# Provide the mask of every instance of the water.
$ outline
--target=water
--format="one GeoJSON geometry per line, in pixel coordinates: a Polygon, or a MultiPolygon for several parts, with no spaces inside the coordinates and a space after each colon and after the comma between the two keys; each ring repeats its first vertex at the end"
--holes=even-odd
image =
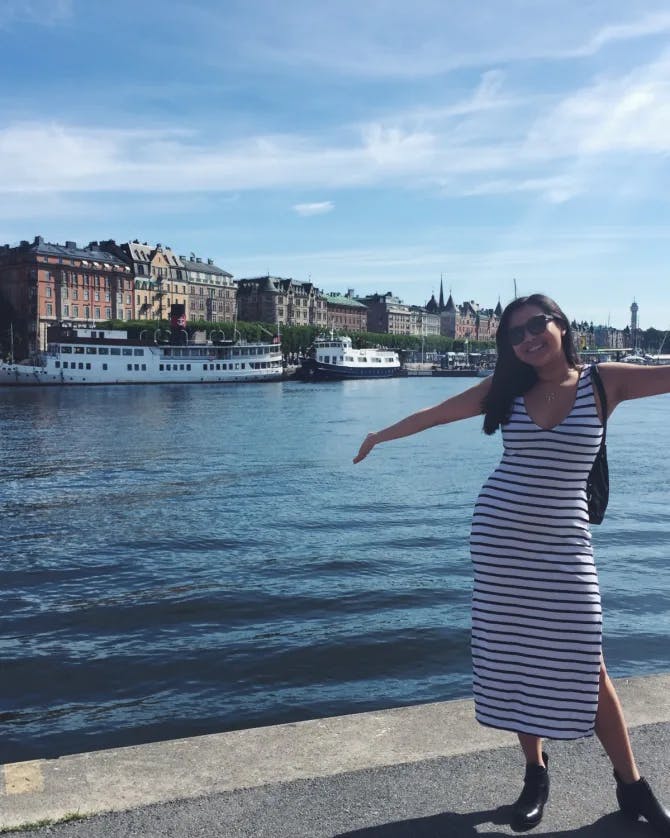
{"type": "MultiPolygon", "coordinates": [[[[480,419],[463,422],[379,447],[359,466],[350,462],[364,434],[468,386],[464,380],[419,378],[366,382],[76,388],[0,390],[0,504],[4,533],[0,583],[0,763],[149,741],[470,695],[469,610],[471,575],[467,542],[472,502],[500,455],[500,439],[483,437],[480,419]]],[[[605,649],[611,674],[628,675],[670,670],[670,538],[667,533],[668,492],[667,417],[670,395],[621,405],[609,427],[612,496],[605,524],[594,535],[605,608],[605,649]]]]}

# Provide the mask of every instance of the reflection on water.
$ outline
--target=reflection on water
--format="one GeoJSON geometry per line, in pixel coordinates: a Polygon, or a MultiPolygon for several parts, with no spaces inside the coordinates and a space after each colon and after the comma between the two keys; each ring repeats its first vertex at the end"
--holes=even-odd
{"type": "MultiPolygon", "coordinates": [[[[469,627],[470,569],[467,542],[472,503],[500,454],[500,440],[484,437],[475,419],[381,447],[356,468],[350,462],[364,434],[461,389],[467,383],[436,378],[323,384],[285,383],[221,387],[173,386],[3,391],[0,406],[0,506],[5,534],[2,566],[0,762],[466,695],[470,692],[469,627]]],[[[605,525],[593,530],[605,606],[605,645],[610,671],[617,676],[670,669],[670,568],[666,522],[669,475],[665,421],[669,396],[622,405],[612,420],[608,433],[613,493],[605,525]]]]}

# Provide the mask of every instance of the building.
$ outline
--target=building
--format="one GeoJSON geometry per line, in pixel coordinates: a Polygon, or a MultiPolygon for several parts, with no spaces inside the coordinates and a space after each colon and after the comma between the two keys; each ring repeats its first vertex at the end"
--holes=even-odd
{"type": "Polygon", "coordinates": [[[439,314],[428,311],[427,307],[412,305],[410,307],[410,334],[421,336],[439,336],[441,333],[441,319],[439,314]]]}
{"type": "Polygon", "coordinates": [[[154,247],[136,240],[118,245],[114,240],[101,241],[100,246],[124,260],[131,270],[134,278],[134,297],[135,317],[140,320],[159,320],[168,318],[172,303],[185,305],[187,313],[188,293],[183,263],[172,250],[159,243],[154,247]]]}
{"type": "Polygon", "coordinates": [[[80,326],[98,321],[112,319],[131,320],[134,315],[133,282],[132,273],[125,261],[93,242],[83,248],[73,241],[66,241],[64,245],[46,242],[41,236],[36,236],[33,242],[23,241],[16,247],[5,245],[0,248],[0,323],[3,329],[11,327],[18,353],[27,354],[46,349],[46,329],[55,323],[67,321],[80,326]]]}
{"type": "Polygon", "coordinates": [[[237,288],[238,316],[241,321],[255,321],[293,326],[307,325],[320,327],[324,330],[327,326],[327,300],[311,282],[302,282],[289,278],[281,278],[268,275],[260,277],[236,280],[237,288]]]}
{"type": "Polygon", "coordinates": [[[624,332],[613,327],[612,326],[594,326],[593,333],[595,348],[614,349],[618,350],[626,348],[625,337],[624,332]]]}
{"type": "Polygon", "coordinates": [[[502,312],[502,307],[499,300],[495,308],[483,308],[473,300],[466,302],[456,306],[451,293],[444,304],[443,287],[441,281],[440,292],[440,303],[435,302],[434,294],[426,307],[430,312],[439,314],[441,325],[441,335],[459,340],[473,340],[490,342],[495,341],[496,334],[502,312]]]}
{"type": "Polygon", "coordinates": [[[186,310],[187,319],[192,321],[231,322],[236,319],[237,289],[232,274],[216,266],[211,259],[203,260],[192,253],[189,259],[183,256],[179,257],[183,267],[188,293],[188,304],[186,310]]]}
{"type": "Polygon", "coordinates": [[[367,307],[356,299],[351,291],[344,295],[334,293],[325,295],[327,315],[327,328],[343,332],[362,332],[367,331],[367,323],[368,311],[367,307]]]}
{"type": "Polygon", "coordinates": [[[411,316],[410,307],[403,304],[401,300],[390,293],[382,294],[377,293],[357,298],[368,309],[367,323],[367,331],[375,333],[398,334],[411,334],[411,316]]]}

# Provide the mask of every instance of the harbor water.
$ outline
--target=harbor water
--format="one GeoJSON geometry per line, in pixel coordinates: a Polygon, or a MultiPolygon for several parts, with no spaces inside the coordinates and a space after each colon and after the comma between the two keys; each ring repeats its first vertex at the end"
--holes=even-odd
{"type": "MultiPolygon", "coordinates": [[[[469,613],[471,582],[468,538],[471,510],[480,486],[500,457],[500,436],[484,437],[478,418],[379,447],[357,467],[351,461],[364,435],[475,383],[464,379],[414,378],[350,382],[1,389],[0,394],[0,507],[4,531],[0,581],[0,763],[470,695],[469,613]]],[[[593,531],[603,597],[606,659],[612,676],[670,671],[670,535],[667,528],[670,475],[668,459],[670,395],[620,405],[608,429],[612,495],[605,523],[593,531]]]]}

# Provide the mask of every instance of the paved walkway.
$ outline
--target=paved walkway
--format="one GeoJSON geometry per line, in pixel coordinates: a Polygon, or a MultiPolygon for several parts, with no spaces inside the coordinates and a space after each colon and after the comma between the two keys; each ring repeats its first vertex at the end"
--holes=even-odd
{"type": "MultiPolygon", "coordinates": [[[[0,767],[0,827],[15,827],[45,819],[58,820],[74,812],[93,818],[23,831],[23,837],[99,838],[220,836],[224,838],[406,838],[510,835],[507,806],[519,792],[524,768],[515,736],[476,725],[471,701],[453,701],[132,747],[0,767]]],[[[635,838],[652,835],[645,823],[631,824],[617,813],[610,765],[596,739],[549,743],[552,790],[544,821],[532,835],[589,838],[635,838]]],[[[661,798],[670,803],[670,675],[617,681],[641,769],[661,798]]]]}

